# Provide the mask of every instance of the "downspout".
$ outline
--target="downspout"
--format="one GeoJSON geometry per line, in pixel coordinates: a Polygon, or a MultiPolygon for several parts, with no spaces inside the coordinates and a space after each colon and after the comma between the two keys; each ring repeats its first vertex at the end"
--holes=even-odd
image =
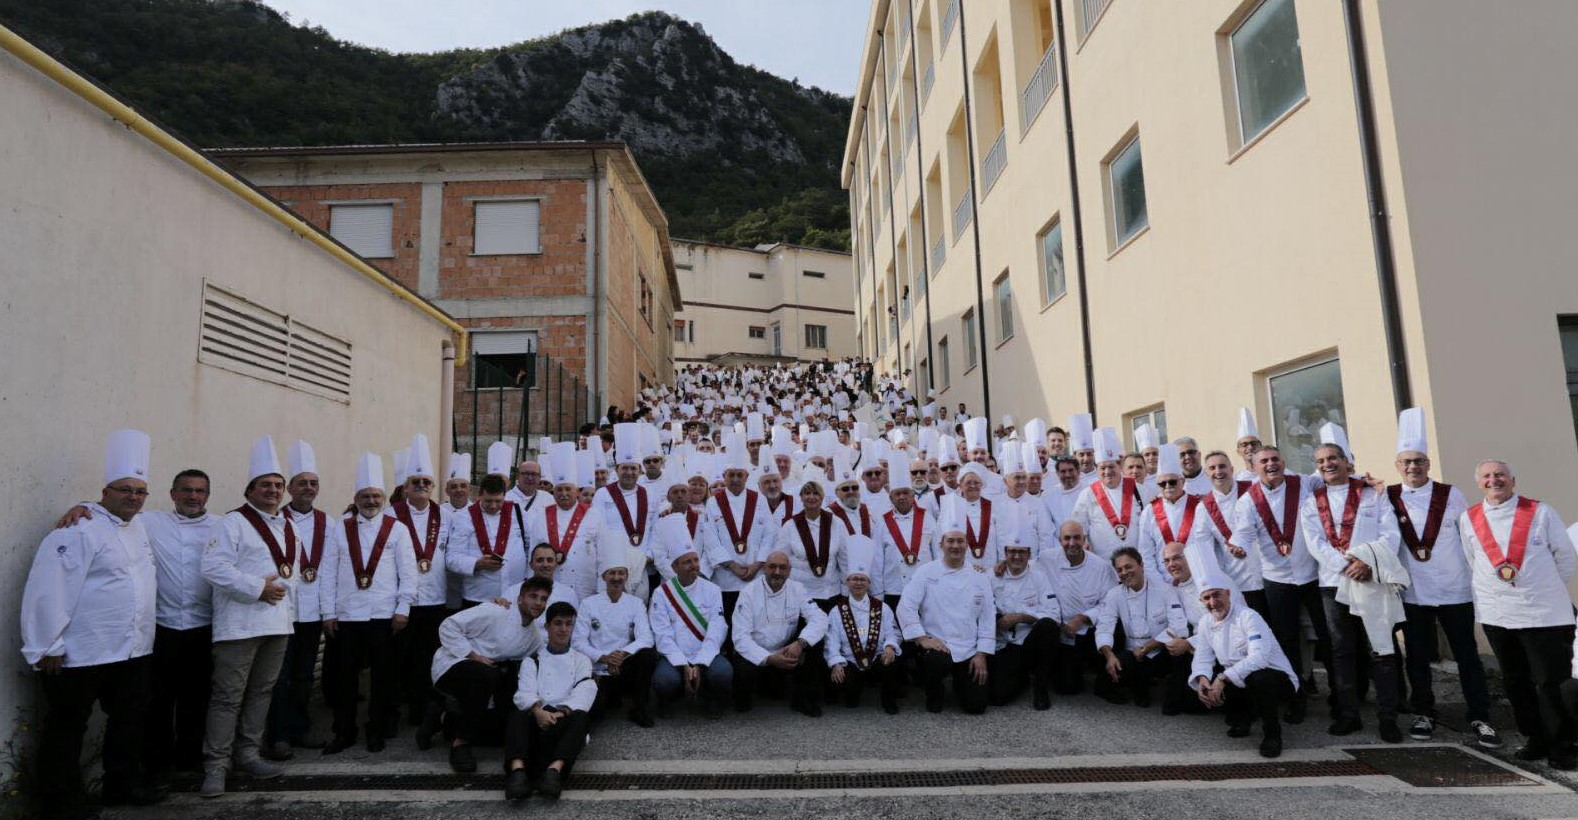
{"type": "Polygon", "coordinates": [[[960,0],[957,24],[959,28],[967,147],[967,159],[972,207],[972,229],[974,241],[976,299],[976,320],[980,355],[978,365],[980,369],[983,389],[983,414],[988,420],[992,419],[989,379],[988,356],[980,232],[979,200],[977,196],[976,152],[973,125],[970,77],[965,23],[964,2],[960,0]]]}
{"type": "Polygon", "coordinates": [[[920,115],[920,69],[918,63],[918,43],[914,15],[914,0],[907,0],[911,35],[911,64],[916,80],[912,92],[914,111],[917,123],[915,152],[919,198],[922,217],[920,221],[921,239],[921,274],[926,285],[924,300],[925,304],[927,365],[926,384],[929,391],[934,385],[934,358],[932,324],[930,305],[931,248],[926,223],[926,187],[923,152],[918,120],[920,115]]]}
{"type": "Polygon", "coordinates": [[[447,339],[442,342],[441,367],[440,417],[439,440],[442,444],[439,448],[438,475],[448,476],[451,460],[451,453],[454,449],[453,432],[453,417],[456,352],[454,344],[447,339]]]}
{"type": "MultiPolygon", "coordinates": [[[[896,270],[898,262],[896,239],[897,232],[896,213],[893,202],[896,185],[892,172],[892,161],[887,169],[879,169],[888,171],[888,210],[891,253],[896,270]]],[[[882,117],[884,128],[884,139],[889,149],[893,146],[888,98],[891,90],[885,80],[883,85],[882,106],[882,117]]],[[[899,353],[900,372],[902,372],[902,347],[897,330],[899,325],[898,306],[900,295],[896,293],[890,293],[890,303],[888,307],[893,313],[895,333],[891,343],[899,353]]],[[[884,44],[879,53],[879,70],[884,79],[889,76],[886,60],[885,35],[879,31],[877,37],[884,44]]],[[[895,280],[893,289],[897,289],[898,284],[895,280]]],[[[886,317],[881,317],[885,327],[886,317]]]]}
{"type": "Polygon", "coordinates": [[[1091,341],[1089,300],[1086,281],[1083,225],[1073,124],[1062,0],[1056,0],[1055,5],[1057,42],[1063,111],[1065,120],[1065,137],[1068,175],[1072,207],[1071,213],[1079,295],[1078,303],[1081,320],[1081,337],[1088,411],[1094,424],[1097,414],[1094,367],[1091,341]]]}
{"type": "Polygon", "coordinates": [[[1411,386],[1396,277],[1395,253],[1390,229],[1388,209],[1376,132],[1376,117],[1362,22],[1358,0],[1344,0],[1343,7],[1361,149],[1364,161],[1364,174],[1377,275],[1379,282],[1384,327],[1395,408],[1397,412],[1413,406],[1411,386]]]}
{"type": "MultiPolygon", "coordinates": [[[[591,387],[589,398],[588,416],[600,415],[604,407],[601,393],[604,365],[601,354],[603,324],[606,318],[606,311],[602,298],[603,279],[604,275],[601,252],[603,207],[601,193],[603,177],[603,171],[595,152],[592,158],[591,204],[592,217],[588,225],[588,244],[591,250],[592,303],[587,313],[588,352],[587,373],[591,387]]],[[[576,426],[587,420],[579,419],[576,426]]]]}

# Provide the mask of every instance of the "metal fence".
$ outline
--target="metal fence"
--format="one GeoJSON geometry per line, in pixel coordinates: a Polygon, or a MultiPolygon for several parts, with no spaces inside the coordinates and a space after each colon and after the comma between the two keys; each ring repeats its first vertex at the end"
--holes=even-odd
{"type": "Polygon", "coordinates": [[[504,441],[513,447],[518,459],[536,447],[539,436],[547,436],[556,441],[575,440],[583,423],[595,420],[599,413],[597,398],[578,375],[550,357],[533,353],[524,356],[508,371],[486,361],[473,359],[469,383],[457,390],[453,416],[453,452],[472,454],[472,478],[475,483],[487,471],[486,452],[494,441],[504,441]]]}
{"type": "Polygon", "coordinates": [[[983,160],[984,190],[989,192],[1004,171],[1007,163],[1006,144],[1006,130],[1001,130],[983,160]]]}
{"type": "Polygon", "coordinates": [[[1055,56],[1055,46],[1049,46],[1031,79],[1021,93],[1021,133],[1026,132],[1044,107],[1056,85],[1058,77],[1055,56]]]}

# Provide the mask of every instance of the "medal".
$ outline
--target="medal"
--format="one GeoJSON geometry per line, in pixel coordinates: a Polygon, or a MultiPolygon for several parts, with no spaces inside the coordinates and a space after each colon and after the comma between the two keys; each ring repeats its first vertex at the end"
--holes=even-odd
{"type": "Polygon", "coordinates": [[[305,583],[312,583],[316,580],[317,572],[315,567],[303,567],[302,572],[302,581],[305,583]]]}
{"type": "Polygon", "coordinates": [[[1511,584],[1514,583],[1518,573],[1518,567],[1509,562],[1501,564],[1496,570],[1497,576],[1501,581],[1511,584]]]}
{"type": "Polygon", "coordinates": [[[638,534],[634,534],[630,536],[630,542],[632,546],[639,547],[641,540],[641,536],[638,534]]]}
{"type": "Polygon", "coordinates": [[[367,574],[357,575],[357,584],[360,589],[365,590],[369,589],[371,587],[373,580],[372,576],[367,574]]]}
{"type": "Polygon", "coordinates": [[[417,567],[420,573],[428,573],[431,569],[431,560],[424,558],[418,560],[417,567]]]}
{"type": "Polygon", "coordinates": [[[1278,554],[1285,557],[1291,554],[1291,544],[1286,542],[1278,542],[1275,546],[1278,554]]]}
{"type": "Polygon", "coordinates": [[[1119,524],[1114,527],[1114,532],[1117,538],[1121,540],[1125,540],[1129,528],[1123,524],[1119,524]]]}
{"type": "Polygon", "coordinates": [[[293,572],[292,566],[287,563],[282,563],[278,565],[277,569],[279,577],[283,579],[291,579],[293,572]]]}
{"type": "Polygon", "coordinates": [[[744,541],[734,543],[734,547],[737,553],[742,555],[745,553],[747,546],[744,541]]]}
{"type": "Polygon", "coordinates": [[[1515,580],[1521,569],[1539,503],[1527,497],[1518,497],[1516,504],[1509,540],[1505,553],[1492,532],[1484,511],[1484,503],[1474,505],[1467,510],[1467,516],[1488,562],[1493,567],[1498,579],[1515,587],[1515,580]]]}

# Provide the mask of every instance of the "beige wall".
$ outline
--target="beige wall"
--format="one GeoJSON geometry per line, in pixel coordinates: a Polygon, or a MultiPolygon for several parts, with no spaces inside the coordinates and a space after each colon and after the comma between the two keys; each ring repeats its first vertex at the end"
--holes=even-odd
{"type": "Polygon", "coordinates": [[[365,448],[390,453],[421,431],[441,449],[440,416],[443,326],[29,68],[0,52],[0,96],[11,115],[0,119],[0,209],[7,215],[0,223],[0,325],[7,354],[0,362],[0,401],[10,422],[0,429],[0,449],[14,467],[0,478],[0,518],[8,522],[0,554],[6,580],[0,627],[10,648],[0,656],[0,715],[34,720],[34,678],[22,670],[17,603],[37,545],[59,513],[80,499],[98,499],[104,438],[117,427],[143,428],[153,439],[149,508],[169,508],[167,490],[172,474],[185,467],[205,468],[214,477],[211,509],[219,513],[239,505],[250,443],[260,434],[273,434],[281,450],[300,436],[315,444],[323,480],[321,506],[337,510],[351,498],[353,457],[365,448]],[[200,302],[205,279],[352,343],[354,377],[349,404],[333,401],[197,363],[200,302]]]}
{"type": "MultiPolygon", "coordinates": [[[[1114,0],[1086,38],[1078,36],[1077,3],[1065,1],[1070,82],[1061,81],[1034,121],[1020,112],[1023,89],[1040,58],[1038,38],[1021,30],[1049,0],[971,0],[962,4],[965,23],[942,41],[945,0],[914,4],[930,34],[920,53],[935,55],[934,83],[920,109],[917,144],[903,134],[911,96],[910,45],[899,49],[900,69],[886,71],[878,38],[870,37],[845,172],[852,198],[863,352],[895,370],[903,343],[926,349],[924,304],[893,334],[871,326],[926,267],[914,250],[924,218],[927,246],[943,239],[945,256],[928,288],[932,343],[948,342],[950,385],[938,384],[941,401],[983,409],[982,369],[966,367],[963,316],[973,310],[985,324],[992,413],[1062,420],[1087,408],[1063,95],[1071,89],[1098,423],[1126,428],[1129,415],[1162,404],[1171,436],[1193,434],[1210,448],[1232,444],[1236,406],[1254,406],[1268,439],[1272,420],[1266,377],[1290,366],[1334,356],[1340,360],[1348,432],[1362,466],[1390,474],[1396,421],[1341,4],[1297,0],[1306,99],[1245,148],[1237,141],[1231,80],[1224,82],[1224,33],[1254,4],[1233,0],[1163,3],[1114,0]],[[1104,164],[1136,132],[1141,140],[1150,226],[1120,248],[1114,245],[1104,164]],[[1037,234],[1056,217],[1062,221],[1069,291],[1049,305],[1042,299],[1037,234]],[[975,110],[1002,97],[1007,170],[988,190],[983,158],[997,133],[975,133],[973,154],[961,128],[996,124],[997,113],[975,110]],[[1013,338],[1000,342],[992,284],[1006,274],[1015,294],[1013,338]],[[955,233],[953,208],[968,191],[971,156],[978,186],[974,221],[955,233]],[[972,111],[963,108],[966,70],[971,79],[972,111]],[[895,170],[891,212],[884,185],[895,170]]],[[[1572,59],[1553,45],[1572,32],[1578,9],[1558,3],[1520,5],[1513,15],[1542,34],[1521,46],[1522,22],[1488,45],[1471,3],[1447,4],[1450,14],[1422,1],[1366,7],[1401,284],[1407,351],[1416,401],[1431,410],[1439,438],[1437,471],[1460,484],[1483,454],[1558,444],[1531,490],[1572,509],[1573,423],[1566,404],[1554,315],[1575,306],[1571,242],[1551,223],[1565,212],[1555,191],[1570,188],[1576,167],[1557,144],[1570,129],[1558,86],[1572,59]],[[1457,362],[1496,371],[1496,392],[1530,408],[1530,432],[1509,432],[1477,397],[1483,383],[1457,362]],[[1496,367],[1472,328],[1483,304],[1516,341],[1525,367],[1496,367]],[[1459,128],[1464,99],[1487,100],[1487,109],[1459,128]],[[1501,277],[1484,275],[1511,268],[1520,274],[1514,296],[1501,277]]],[[[870,29],[882,28],[894,4],[878,0],[870,29]]]]}
{"type": "Polygon", "coordinates": [[[675,263],[685,304],[674,320],[696,323],[693,343],[687,327],[685,341],[675,343],[675,358],[682,364],[730,353],[773,356],[772,325],[778,323],[782,334],[779,355],[808,361],[857,355],[855,324],[851,302],[852,263],[849,254],[784,244],[747,248],[674,240],[675,263]],[[827,327],[827,349],[806,348],[804,326],[809,324],[827,327]],[[764,327],[763,339],[752,339],[748,334],[751,327],[764,327]],[[804,275],[807,270],[825,274],[820,278],[804,275]]]}

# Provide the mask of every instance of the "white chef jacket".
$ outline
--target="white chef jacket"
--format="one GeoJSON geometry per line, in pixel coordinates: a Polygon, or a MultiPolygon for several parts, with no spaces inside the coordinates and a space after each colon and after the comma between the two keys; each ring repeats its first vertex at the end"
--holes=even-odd
{"type": "MultiPolygon", "coordinates": [[[[448,543],[456,515],[447,505],[430,501],[426,509],[420,510],[410,505],[411,527],[397,524],[397,528],[405,530],[410,544],[409,549],[412,553],[412,568],[416,571],[413,606],[429,606],[446,604],[448,587],[447,559],[448,543]],[[433,554],[429,571],[425,573],[416,570],[416,552],[425,546],[429,515],[438,514],[439,520],[436,547],[433,554]]],[[[384,514],[399,519],[392,505],[384,510],[384,514]]],[[[462,512],[466,524],[470,524],[468,512],[462,512]]]]}
{"type": "Polygon", "coordinates": [[[917,569],[939,557],[938,545],[937,516],[916,506],[906,515],[902,515],[894,508],[873,526],[874,532],[873,539],[877,555],[873,572],[880,571],[883,577],[881,587],[885,594],[900,595],[917,569]],[[916,552],[914,565],[908,564],[892,536],[888,523],[888,515],[892,516],[894,524],[907,545],[912,547],[914,519],[917,514],[922,516],[920,544],[916,552]]]}
{"type": "Polygon", "coordinates": [[[731,641],[737,653],[747,661],[757,666],[762,665],[767,657],[797,638],[804,640],[809,647],[815,647],[824,637],[828,628],[828,617],[807,593],[803,585],[793,579],[787,579],[778,591],[773,591],[762,573],[742,590],[734,608],[731,641]]]}
{"type": "Polygon", "coordinates": [[[504,515],[510,515],[510,533],[506,544],[503,569],[477,572],[474,565],[483,555],[470,510],[458,516],[453,526],[446,556],[447,570],[461,577],[462,596],[467,601],[486,601],[502,596],[507,588],[516,587],[530,574],[528,537],[525,515],[515,504],[506,504],[496,516],[483,513],[482,517],[489,548],[494,543],[504,515]]]}
{"type": "Polygon", "coordinates": [[[451,615],[439,625],[440,648],[434,654],[431,667],[431,678],[435,683],[454,665],[466,659],[474,652],[495,662],[522,660],[543,645],[541,634],[534,623],[523,623],[517,604],[498,604],[490,600],[451,615]]]}
{"type": "Polygon", "coordinates": [[[320,613],[323,620],[358,622],[388,619],[395,615],[407,616],[416,595],[417,578],[416,561],[407,529],[395,520],[378,563],[373,569],[371,586],[365,590],[359,587],[349,551],[345,522],[354,522],[358,534],[361,557],[364,563],[370,560],[380,530],[387,516],[380,513],[369,519],[358,511],[349,514],[332,524],[319,574],[320,613]]]}
{"type": "Polygon", "coordinates": [[[897,614],[904,639],[913,640],[926,636],[937,638],[947,645],[953,662],[966,661],[977,653],[994,654],[996,648],[995,607],[989,575],[966,562],[962,567],[952,568],[940,559],[921,566],[904,589],[897,614]]]}
{"type": "MultiPolygon", "coordinates": [[[[800,581],[811,597],[821,600],[828,599],[842,593],[842,579],[846,576],[847,562],[847,527],[825,508],[820,515],[832,518],[828,549],[829,555],[823,575],[819,577],[812,571],[806,547],[799,533],[797,522],[804,519],[804,512],[798,513],[781,526],[776,543],[776,549],[785,552],[790,560],[792,578],[800,581]]],[[[805,521],[814,548],[820,533],[821,517],[814,521],[805,521]]]]}
{"type": "Polygon", "coordinates": [[[1182,609],[1191,632],[1198,629],[1198,624],[1208,614],[1199,598],[1200,592],[1195,576],[1181,582],[1169,576],[1161,581],[1174,593],[1176,600],[1176,605],[1182,609]]]}
{"type": "MultiPolygon", "coordinates": [[[[1419,561],[1401,538],[1399,522],[1399,556],[1412,582],[1402,590],[1403,601],[1408,604],[1434,606],[1470,603],[1473,599],[1471,575],[1459,528],[1461,517],[1468,507],[1462,491],[1453,486],[1448,492],[1448,499],[1434,545],[1427,561],[1419,561]]],[[[1423,537],[1432,496],[1437,482],[1427,481],[1416,489],[1401,484],[1401,499],[1416,536],[1423,537]]],[[[1396,514],[1388,499],[1382,497],[1383,514],[1395,518],[1396,514]]]]}
{"type": "Polygon", "coordinates": [[[745,550],[743,554],[736,550],[716,495],[709,496],[704,517],[698,528],[698,539],[705,548],[709,563],[713,568],[711,579],[724,591],[739,591],[747,585],[731,569],[721,566],[726,562],[749,564],[763,561],[774,550],[780,524],[769,510],[765,496],[756,491],[748,489],[737,496],[726,491],[721,493],[731,512],[738,531],[744,536],[745,550]],[[745,511],[749,498],[754,496],[756,500],[751,520],[747,521],[745,511]]]}
{"type": "MultiPolygon", "coordinates": [[[[703,637],[698,639],[685,624],[681,616],[670,602],[668,593],[661,586],[653,591],[650,599],[649,618],[657,652],[676,668],[687,664],[710,665],[719,653],[729,628],[724,619],[721,592],[711,581],[698,576],[691,586],[682,588],[707,623],[696,625],[703,629],[703,637]]],[[[675,603],[684,608],[684,603],[675,590],[675,603]]],[[[678,586],[678,582],[671,575],[669,583],[678,586]]]]}
{"type": "MultiPolygon", "coordinates": [[[[1512,585],[1500,580],[1485,554],[1466,511],[1460,519],[1459,529],[1466,557],[1471,568],[1476,620],[1482,624],[1514,629],[1567,625],[1573,621],[1572,602],[1566,586],[1578,565],[1578,556],[1561,520],[1547,504],[1540,502],[1534,516],[1522,565],[1512,585]]],[[[1515,494],[1498,506],[1483,501],[1486,520],[1504,555],[1510,549],[1509,538],[1519,496],[1515,494]]]]}
{"type": "Polygon", "coordinates": [[[995,573],[997,565],[1003,561],[1003,536],[1005,531],[998,505],[1004,503],[1002,499],[989,499],[984,494],[974,502],[964,501],[964,513],[978,540],[982,534],[982,514],[989,504],[991,508],[989,533],[987,532],[982,554],[978,558],[967,545],[964,559],[966,566],[972,566],[990,575],[995,573]]]}
{"type": "Polygon", "coordinates": [[[96,503],[86,504],[93,517],[47,534],[38,548],[23,591],[21,614],[22,653],[28,665],[37,665],[44,657],[63,656],[62,666],[69,668],[96,666],[150,655],[155,635],[157,573],[153,551],[140,515],[124,522],[96,503]]]}
{"type": "MultiPolygon", "coordinates": [[[[1136,591],[1120,584],[1108,590],[1102,602],[1101,615],[1096,624],[1096,648],[1112,646],[1117,625],[1121,623],[1124,629],[1126,650],[1138,649],[1152,639],[1165,644],[1172,637],[1188,637],[1188,627],[1182,609],[1176,606],[1177,598],[1171,589],[1158,585],[1152,577],[1147,577],[1141,589],[1136,591]]],[[[1147,657],[1154,657],[1165,649],[1156,648],[1147,657]]]]}
{"type": "MultiPolygon", "coordinates": [[[[1290,554],[1285,557],[1279,553],[1260,516],[1250,491],[1241,493],[1231,518],[1234,544],[1248,551],[1254,549],[1258,554],[1264,580],[1287,584],[1300,585],[1318,580],[1320,566],[1306,545],[1304,534],[1297,513],[1290,522],[1283,519],[1285,496],[1293,479],[1290,477],[1273,489],[1262,487],[1273,519],[1283,531],[1285,536],[1292,539],[1290,554]]],[[[1299,502],[1295,509],[1301,509],[1303,502],[1310,497],[1312,486],[1306,477],[1300,476],[1299,502]]]]}
{"type": "Polygon", "coordinates": [[[146,532],[155,557],[157,572],[157,594],[156,621],[159,626],[175,630],[188,630],[208,626],[212,624],[212,590],[201,571],[202,556],[221,517],[206,512],[192,519],[171,511],[154,510],[143,512],[138,516],[146,532]]]}
{"type": "Polygon", "coordinates": [[[451,546],[457,539],[466,537],[460,526],[471,527],[469,512],[472,502],[457,508],[445,501],[442,506],[446,529],[450,532],[445,537],[445,562],[443,566],[443,573],[446,579],[446,606],[453,610],[458,610],[463,603],[462,586],[463,577],[448,569],[448,553],[451,546]]]}
{"type": "MultiPolygon", "coordinates": [[[[555,585],[567,585],[574,589],[578,597],[594,594],[601,586],[597,571],[597,558],[598,546],[604,524],[594,508],[588,508],[554,576],[555,585]]],[[[548,511],[553,509],[556,519],[555,534],[562,541],[579,504],[573,504],[569,510],[551,504],[526,517],[528,535],[526,543],[534,547],[538,544],[551,543],[547,518],[548,511]]]]}
{"type": "Polygon", "coordinates": [[[505,495],[505,500],[521,508],[523,516],[537,512],[546,505],[554,503],[552,494],[542,490],[536,490],[529,493],[520,489],[518,485],[512,485],[505,495]]]}
{"type": "MultiPolygon", "coordinates": [[[[1206,504],[1206,496],[1202,496],[1202,501],[1197,510],[1193,529],[1187,546],[1192,556],[1214,556],[1218,568],[1227,575],[1241,591],[1261,591],[1264,587],[1264,579],[1261,573],[1259,551],[1252,545],[1246,546],[1239,545],[1245,554],[1243,558],[1236,557],[1226,547],[1232,537],[1238,499],[1237,484],[1226,494],[1220,494],[1211,488],[1209,498],[1215,503],[1227,529],[1225,533],[1211,516],[1206,504]]],[[[1191,568],[1196,573],[1204,573],[1207,568],[1191,568]]]]}
{"type": "Polygon", "coordinates": [[[881,618],[875,655],[868,660],[868,664],[875,662],[886,648],[892,647],[897,655],[902,653],[896,615],[890,607],[874,597],[868,595],[859,600],[847,596],[856,631],[852,639],[842,619],[840,609],[835,606],[828,614],[828,629],[823,645],[824,658],[829,668],[842,664],[857,665],[851,641],[858,640],[863,647],[869,641],[871,609],[874,605],[880,608],[881,618]]]}
{"type": "MultiPolygon", "coordinates": [[[[633,546],[641,548],[648,556],[660,559],[662,554],[653,551],[651,537],[655,532],[655,522],[659,514],[659,508],[666,502],[666,493],[649,486],[638,478],[636,488],[629,491],[622,490],[617,482],[600,487],[593,493],[591,512],[599,518],[600,529],[619,535],[628,545],[631,534],[625,528],[624,521],[610,493],[619,492],[627,505],[632,523],[638,527],[641,543],[633,546]],[[644,490],[647,498],[647,511],[644,526],[637,519],[640,514],[639,497],[644,490]]],[[[552,503],[551,497],[547,500],[552,503]]]]}
{"type": "Polygon", "coordinates": [[[1064,489],[1054,477],[1049,477],[1050,485],[1046,485],[1042,495],[1043,501],[1054,526],[1054,533],[1058,533],[1063,523],[1071,519],[1077,500],[1086,487],[1077,482],[1071,489],[1064,489]]]}
{"type": "Polygon", "coordinates": [[[1296,692],[1299,687],[1299,681],[1269,626],[1259,614],[1240,600],[1234,600],[1228,614],[1221,620],[1208,613],[1199,623],[1197,635],[1192,642],[1195,648],[1191,671],[1191,685],[1198,686],[1202,679],[1209,682],[1214,676],[1215,665],[1221,665],[1228,681],[1241,689],[1249,675],[1262,669],[1276,669],[1287,676],[1296,692]]]}
{"type": "MultiPolygon", "coordinates": [[[[993,580],[995,608],[998,616],[1013,614],[1030,614],[1038,619],[1047,618],[1057,620],[1061,613],[1057,603],[1057,595],[1046,575],[1032,566],[1027,566],[1024,572],[1017,575],[1008,570],[993,580]]],[[[1008,630],[998,629],[996,633],[996,648],[1000,649],[1009,644],[1022,645],[1032,629],[1032,624],[1017,624],[1008,630]]]]}
{"type": "MultiPolygon", "coordinates": [[[[286,597],[272,604],[260,600],[267,578],[278,574],[278,568],[267,545],[239,511],[226,514],[214,529],[213,538],[201,563],[203,574],[213,588],[214,642],[293,634],[300,572],[293,572],[291,579],[279,578],[272,582],[286,586],[286,597]]],[[[254,508],[283,550],[290,550],[285,542],[283,513],[267,514],[254,508]]],[[[299,542],[296,547],[298,562],[301,552],[299,542]]],[[[320,567],[320,581],[324,575],[320,567]]]]}
{"type": "Polygon", "coordinates": [[[1097,479],[1084,487],[1076,500],[1071,517],[1082,525],[1087,535],[1091,551],[1104,560],[1109,560],[1116,550],[1125,546],[1133,547],[1138,545],[1140,516],[1145,513],[1144,504],[1137,494],[1132,498],[1128,519],[1123,518],[1123,494],[1131,484],[1122,480],[1116,489],[1109,489],[1097,479]],[[1119,523],[1127,527],[1124,537],[1120,539],[1095,496],[1099,491],[1111,502],[1114,513],[1119,517],[1119,523]]]}
{"type": "Polygon", "coordinates": [[[296,623],[318,622],[321,617],[321,571],[322,557],[330,551],[329,531],[335,526],[335,519],[315,508],[304,514],[298,512],[286,505],[280,510],[291,522],[299,543],[297,582],[295,589],[296,599],[296,623]],[[324,523],[324,538],[319,557],[318,572],[313,581],[308,582],[299,569],[308,559],[317,529],[317,519],[321,516],[324,523]]]}
{"type": "Polygon", "coordinates": [[[585,598],[579,610],[571,645],[591,661],[594,674],[600,676],[607,674],[607,667],[597,660],[603,656],[618,650],[633,654],[654,644],[647,611],[641,599],[628,592],[623,593],[616,603],[604,592],[585,598]]]}
{"type": "Polygon", "coordinates": [[[524,711],[539,703],[585,713],[591,709],[597,694],[597,686],[593,678],[591,663],[583,654],[568,647],[562,652],[557,652],[544,645],[533,656],[522,663],[513,700],[516,708],[524,711]]]}
{"type": "Polygon", "coordinates": [[[1017,499],[1005,494],[993,503],[1017,505],[1023,513],[1020,519],[1025,531],[1018,536],[1019,545],[1030,546],[1033,560],[1044,552],[1050,550],[1060,550],[1059,539],[1041,497],[1023,493],[1017,499]]]}
{"type": "MultiPolygon", "coordinates": [[[[1348,561],[1329,541],[1319,515],[1314,490],[1300,506],[1300,525],[1304,541],[1319,564],[1319,586],[1337,588],[1348,561]]],[[[1387,513],[1381,495],[1361,482],[1356,486],[1361,495],[1350,544],[1355,545],[1376,541],[1383,541],[1391,552],[1395,552],[1399,541],[1395,517],[1387,513]]],[[[1349,493],[1354,491],[1350,486],[1325,486],[1334,529],[1340,532],[1343,513],[1349,493]]]]}

